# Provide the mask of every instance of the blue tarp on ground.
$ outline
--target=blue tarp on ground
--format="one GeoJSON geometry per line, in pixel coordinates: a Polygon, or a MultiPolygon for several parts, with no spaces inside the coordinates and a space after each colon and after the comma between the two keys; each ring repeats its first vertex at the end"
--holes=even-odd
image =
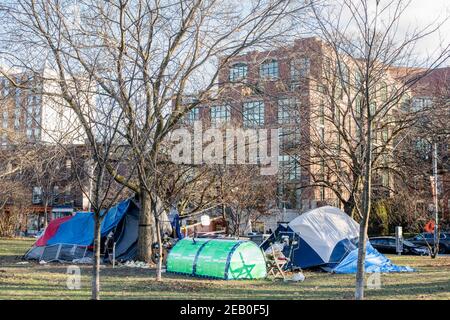
{"type": "MultiPolygon", "coordinates": [[[[412,268],[407,266],[398,266],[392,263],[390,260],[380,253],[368,242],[366,250],[365,267],[365,271],[368,273],[379,272],[383,273],[394,272],[411,272],[416,271],[412,268]]],[[[355,249],[348,253],[348,254],[331,272],[345,274],[352,273],[356,273],[357,269],[358,249],[355,249]]]]}
{"type": "MultiPolygon", "coordinates": [[[[47,245],[58,244],[62,243],[65,244],[72,244],[88,246],[92,244],[94,239],[94,213],[89,213],[79,212],[71,219],[61,224],[56,234],[52,238],[48,240],[47,245]]],[[[127,200],[121,202],[109,210],[102,222],[101,231],[102,236],[105,236],[120,222],[127,211],[131,200],[127,200]]]]}

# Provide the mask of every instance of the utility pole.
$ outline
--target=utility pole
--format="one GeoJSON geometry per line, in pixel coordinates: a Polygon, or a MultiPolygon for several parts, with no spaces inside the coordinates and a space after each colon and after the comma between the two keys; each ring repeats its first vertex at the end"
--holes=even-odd
{"type": "Polygon", "coordinates": [[[434,216],[435,220],[434,233],[434,243],[433,247],[434,252],[433,252],[432,256],[434,259],[437,255],[439,250],[439,229],[438,225],[439,221],[438,206],[438,183],[437,162],[437,144],[438,143],[434,142],[433,147],[434,148],[433,153],[433,163],[434,193],[433,195],[434,199],[434,216]]]}

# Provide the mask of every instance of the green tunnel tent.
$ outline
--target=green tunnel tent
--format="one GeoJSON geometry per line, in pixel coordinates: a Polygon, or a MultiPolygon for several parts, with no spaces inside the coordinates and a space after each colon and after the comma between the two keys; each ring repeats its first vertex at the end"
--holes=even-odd
{"type": "Polygon", "coordinates": [[[202,277],[230,280],[245,279],[258,279],[266,277],[266,264],[264,255],[260,248],[254,243],[249,241],[217,239],[196,238],[195,241],[191,238],[186,238],[177,242],[170,252],[167,259],[167,272],[170,272],[202,277]]]}

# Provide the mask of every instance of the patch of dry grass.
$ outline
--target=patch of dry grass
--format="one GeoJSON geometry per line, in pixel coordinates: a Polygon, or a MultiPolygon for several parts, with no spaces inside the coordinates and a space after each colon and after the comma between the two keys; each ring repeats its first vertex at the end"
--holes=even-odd
{"type": "MultiPolygon", "coordinates": [[[[305,271],[306,280],[301,283],[283,282],[279,280],[228,281],[212,280],[169,274],[164,274],[164,279],[161,283],[154,280],[154,269],[114,268],[107,266],[101,270],[101,299],[352,299],[354,290],[354,275],[338,275],[319,272],[305,271]]],[[[90,299],[90,267],[81,266],[81,290],[67,290],[67,265],[57,264],[40,265],[35,263],[19,264],[20,258],[33,243],[34,239],[0,239],[0,299],[90,299]]],[[[437,258],[409,256],[389,256],[396,264],[413,266],[419,272],[411,273],[381,274],[381,289],[366,290],[367,299],[450,299],[450,256],[442,256],[437,258]]]]}

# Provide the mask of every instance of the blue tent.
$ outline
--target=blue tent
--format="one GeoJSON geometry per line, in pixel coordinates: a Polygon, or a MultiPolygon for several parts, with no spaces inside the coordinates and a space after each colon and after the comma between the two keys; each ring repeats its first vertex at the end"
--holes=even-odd
{"type": "MultiPolygon", "coordinates": [[[[77,212],[73,217],[57,223],[56,227],[46,229],[42,237],[46,241],[37,241],[33,247],[26,254],[24,258],[49,261],[70,261],[77,259],[91,256],[92,252],[88,248],[93,245],[94,237],[94,214],[90,212],[77,212]]],[[[127,199],[110,208],[107,212],[103,211],[104,218],[101,225],[102,247],[107,236],[113,230],[112,238],[115,243],[115,256],[117,260],[132,260],[136,255],[136,248],[138,236],[139,214],[139,206],[131,199],[127,199]]]]}
{"type": "MultiPolygon", "coordinates": [[[[59,227],[58,231],[52,238],[47,241],[47,245],[62,243],[71,244],[83,245],[87,246],[93,243],[94,237],[94,214],[91,212],[77,212],[73,218],[63,224],[59,227]]],[[[131,200],[129,199],[119,203],[108,211],[101,224],[101,233],[102,237],[107,235],[112,229],[116,227],[123,218],[131,204],[131,200]]],[[[106,214],[103,210],[102,215],[106,214]]]]}
{"type": "MultiPolygon", "coordinates": [[[[359,232],[359,224],[339,209],[331,206],[324,206],[304,213],[287,224],[281,224],[267,240],[261,244],[262,249],[266,250],[274,243],[284,243],[283,253],[291,259],[287,267],[301,268],[320,267],[328,271],[338,273],[355,273],[358,249],[357,244],[359,232]]],[[[367,272],[394,272],[413,271],[413,268],[396,266],[381,254],[368,243],[367,247],[365,264],[367,272]]]]}

